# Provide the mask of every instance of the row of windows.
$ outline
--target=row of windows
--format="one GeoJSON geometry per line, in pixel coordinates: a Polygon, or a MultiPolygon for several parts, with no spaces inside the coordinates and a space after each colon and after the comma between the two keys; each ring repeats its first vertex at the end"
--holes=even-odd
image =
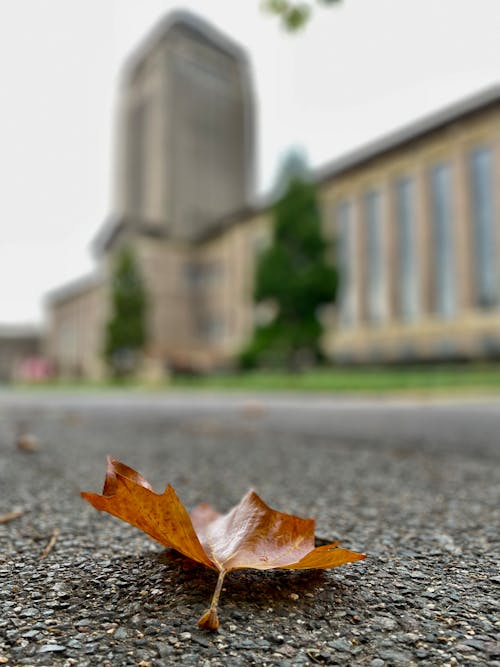
{"type": "MultiPolygon", "coordinates": [[[[340,316],[343,326],[351,326],[356,322],[358,311],[357,294],[359,286],[366,297],[366,318],[372,324],[384,322],[388,315],[388,282],[386,248],[386,235],[390,232],[384,215],[382,191],[374,189],[364,194],[361,201],[362,249],[363,264],[362,275],[363,285],[358,285],[357,242],[352,200],[343,200],[337,209],[338,247],[338,260],[340,271],[340,316]]],[[[500,289],[497,262],[493,151],[489,147],[481,146],[473,150],[468,156],[467,172],[470,200],[470,238],[474,270],[474,301],[479,308],[493,308],[499,303],[500,289]]],[[[431,273],[433,278],[434,310],[441,318],[452,318],[457,310],[457,285],[455,199],[457,188],[452,163],[444,161],[436,164],[429,169],[427,187],[431,273]]],[[[391,191],[394,219],[394,244],[396,256],[396,284],[398,313],[404,321],[416,320],[421,312],[420,294],[421,272],[417,247],[416,212],[417,199],[415,178],[409,176],[398,178],[392,185],[391,191]]]]}

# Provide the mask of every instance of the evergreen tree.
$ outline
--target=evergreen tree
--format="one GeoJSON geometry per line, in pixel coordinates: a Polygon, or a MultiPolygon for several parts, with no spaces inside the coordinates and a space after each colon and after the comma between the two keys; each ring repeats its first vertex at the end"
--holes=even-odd
{"type": "Polygon", "coordinates": [[[134,254],[130,248],[125,247],[118,253],[113,270],[111,301],[111,316],[106,329],[105,353],[107,361],[114,376],[121,377],[132,374],[136,371],[140,355],[146,343],[146,309],[147,303],[146,292],[143,282],[134,254]]]}
{"type": "Polygon", "coordinates": [[[318,316],[319,308],[335,301],[337,285],[337,271],[326,259],[327,245],[322,235],[320,214],[314,185],[297,168],[297,159],[294,155],[288,164],[294,164],[294,173],[289,174],[288,183],[283,194],[274,207],[274,227],[272,245],[262,254],[257,267],[254,297],[257,304],[268,302],[274,307],[275,314],[271,322],[257,327],[253,339],[241,356],[241,362],[244,367],[264,366],[285,366],[296,369],[308,363],[321,359],[320,341],[322,334],[322,326],[318,316]]]}

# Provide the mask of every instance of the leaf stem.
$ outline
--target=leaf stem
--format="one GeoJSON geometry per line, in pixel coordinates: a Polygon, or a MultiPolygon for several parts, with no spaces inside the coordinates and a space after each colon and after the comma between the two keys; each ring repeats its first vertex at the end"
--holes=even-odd
{"type": "Polygon", "coordinates": [[[199,627],[204,629],[213,631],[218,629],[219,625],[217,610],[219,600],[222,589],[224,578],[226,574],[226,570],[220,570],[215,590],[211,602],[209,610],[202,615],[198,622],[199,627]]]}

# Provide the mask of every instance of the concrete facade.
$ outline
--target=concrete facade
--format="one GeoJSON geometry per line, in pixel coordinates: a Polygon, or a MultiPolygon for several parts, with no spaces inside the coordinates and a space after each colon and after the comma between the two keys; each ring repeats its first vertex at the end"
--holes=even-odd
{"type": "Polygon", "coordinates": [[[325,343],[326,349],[334,359],[347,362],[405,361],[481,357],[500,355],[500,94],[498,88],[476,98],[471,108],[448,110],[449,117],[407,138],[332,170],[320,183],[329,233],[335,236],[340,247],[339,263],[343,266],[341,296],[336,326],[329,329],[325,343]],[[366,197],[375,192],[379,198],[380,218],[376,230],[376,243],[370,242],[370,224],[366,197]],[[398,205],[398,190],[403,182],[412,196],[406,217],[398,205]],[[381,272],[370,270],[370,256],[377,256],[381,272]],[[378,309],[378,318],[373,316],[373,308],[378,309]],[[380,304],[376,303],[378,289],[380,304]]]}
{"type": "MultiPolygon", "coordinates": [[[[187,12],[179,11],[168,16],[146,39],[124,68],[118,115],[114,212],[94,241],[99,267],[97,275],[58,290],[49,297],[49,324],[46,351],[61,375],[100,377],[104,373],[103,358],[105,326],[109,315],[110,284],[115,255],[123,245],[132,245],[148,291],[148,360],[162,365],[209,367],[226,361],[228,352],[249,326],[239,315],[232,321],[226,311],[236,301],[243,301],[233,286],[218,304],[214,298],[218,283],[230,276],[233,268],[228,265],[227,240],[208,240],[225,220],[246,215],[254,187],[254,106],[250,67],[242,48],[210,25],[187,12]]],[[[236,241],[236,260],[241,254],[236,241]]]]}
{"type": "Polygon", "coordinates": [[[253,193],[254,163],[253,92],[249,67],[245,52],[241,48],[208,24],[186,12],[175,12],[156,28],[127,64],[123,78],[119,116],[119,131],[115,195],[115,225],[128,224],[138,233],[145,224],[153,231],[179,239],[191,240],[224,215],[231,213],[249,202],[253,193]]]}
{"type": "Polygon", "coordinates": [[[109,286],[104,276],[97,273],[63,287],[50,295],[48,306],[49,320],[44,345],[45,353],[54,366],[54,370],[59,377],[100,379],[105,375],[104,352],[104,333],[109,313],[109,286]]]}
{"type": "Polygon", "coordinates": [[[22,367],[28,360],[36,358],[41,355],[43,338],[42,331],[35,327],[28,326],[6,325],[0,326],[0,384],[9,382],[19,379],[27,379],[22,377],[22,367]]]}
{"type": "MultiPolygon", "coordinates": [[[[160,368],[207,369],[230,365],[251,334],[259,315],[252,298],[256,260],[273,236],[270,206],[250,204],[253,173],[253,104],[248,62],[241,49],[208,25],[183,12],[164,21],[128,65],[124,80],[118,142],[115,213],[94,242],[99,266],[96,276],[58,291],[49,301],[50,324],[46,350],[62,373],[98,378],[104,371],[102,356],[105,326],[109,313],[110,276],[115,254],[124,243],[133,247],[149,292],[148,346],[145,356],[160,368]]],[[[340,267],[340,295],[335,309],[325,310],[324,350],[333,361],[348,363],[400,362],[500,356],[500,86],[461,101],[333,162],[316,174],[325,234],[331,244],[331,257],[340,267]]]]}

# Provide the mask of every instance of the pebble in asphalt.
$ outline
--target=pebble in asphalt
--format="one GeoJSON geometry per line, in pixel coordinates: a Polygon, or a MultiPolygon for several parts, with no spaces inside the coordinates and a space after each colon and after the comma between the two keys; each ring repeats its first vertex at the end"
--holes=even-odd
{"type": "MultiPolygon", "coordinates": [[[[397,440],[378,437],[375,427],[371,438],[350,439],[346,430],[339,437],[334,428],[302,429],[296,412],[293,429],[290,420],[270,419],[272,408],[256,411],[232,404],[224,411],[197,411],[195,398],[191,410],[145,410],[142,405],[116,408],[78,403],[25,404],[5,399],[0,404],[0,514],[22,509],[24,515],[0,526],[0,665],[138,665],[156,667],[171,665],[366,665],[371,667],[483,665],[500,666],[500,634],[498,553],[500,492],[498,476],[498,442],[485,440],[479,448],[453,438],[427,437],[424,410],[418,442],[400,435],[397,440]],[[105,456],[108,452],[142,472],[159,491],[169,481],[188,507],[206,499],[225,511],[252,485],[273,508],[316,518],[318,534],[370,555],[365,561],[327,572],[242,572],[228,574],[220,606],[221,630],[211,635],[198,630],[195,622],[208,605],[216,575],[159,546],[137,530],[88,506],[79,496],[79,489],[101,491],[105,456]],[[29,455],[13,446],[17,422],[25,420],[40,442],[39,452],[29,455]],[[54,529],[60,531],[54,548],[44,560],[39,558],[54,529]]],[[[360,409],[355,415],[358,420],[371,418],[360,409]]]]}

